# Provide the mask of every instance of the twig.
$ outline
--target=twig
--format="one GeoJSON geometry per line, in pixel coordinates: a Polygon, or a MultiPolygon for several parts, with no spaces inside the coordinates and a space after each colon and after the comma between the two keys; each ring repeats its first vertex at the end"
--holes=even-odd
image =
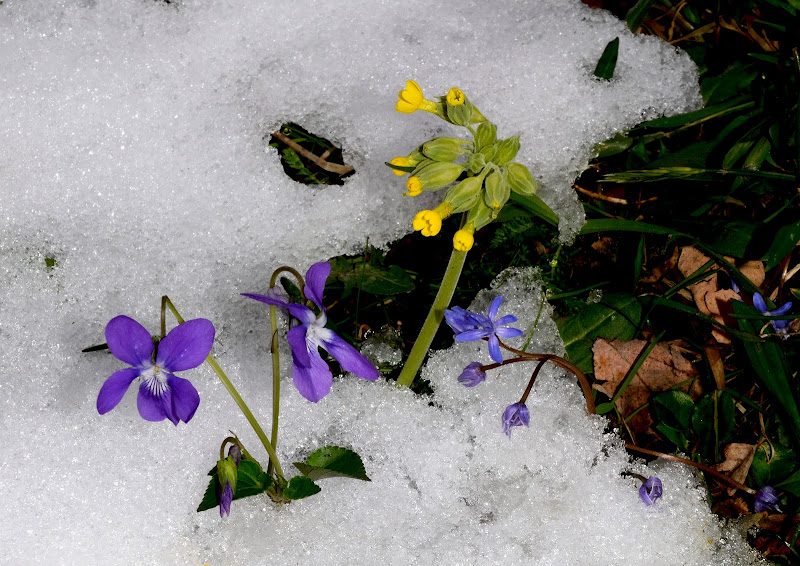
{"type": "Polygon", "coordinates": [[[301,146],[279,131],[271,133],[271,136],[290,147],[292,149],[321,168],[329,172],[335,173],[341,176],[348,174],[354,170],[352,166],[333,163],[327,161],[323,158],[314,154],[301,146]]]}
{"type": "Polygon", "coordinates": [[[627,449],[679,462],[702,470],[714,476],[725,483],[736,489],[742,490],[754,496],[756,491],[732,479],[711,467],[683,458],[669,454],[659,452],[639,447],[630,443],[626,443],[627,449]]]}
{"type": "Polygon", "coordinates": [[[617,198],[608,196],[585,189],[577,185],[574,185],[575,189],[584,194],[593,198],[617,204],[627,205],[628,203],[626,199],[617,198]]]}

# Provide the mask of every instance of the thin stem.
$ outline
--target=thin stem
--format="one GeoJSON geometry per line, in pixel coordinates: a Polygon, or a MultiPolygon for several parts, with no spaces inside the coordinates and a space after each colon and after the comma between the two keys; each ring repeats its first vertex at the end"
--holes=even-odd
{"type": "Polygon", "coordinates": [[[520,357],[506,360],[501,364],[492,364],[483,367],[487,369],[492,369],[506,363],[525,360],[540,360],[547,357],[551,363],[575,375],[578,379],[587,404],[587,412],[590,414],[596,414],[596,409],[592,389],[584,373],[576,366],[567,360],[561,357],[548,354],[534,354],[515,349],[507,345],[500,341],[500,346],[520,357]]]}
{"type": "MultiPolygon", "coordinates": [[[[271,441],[274,449],[277,446],[279,419],[280,397],[280,367],[278,337],[277,318],[277,310],[274,305],[270,305],[271,345],[273,405],[272,412],[272,422],[271,441]]],[[[271,474],[272,464],[272,459],[268,464],[267,474],[271,474]]]]}
{"type": "Polygon", "coordinates": [[[520,400],[520,403],[525,403],[531,391],[539,372],[545,363],[554,356],[547,355],[540,360],[533,372],[530,379],[527,387],[525,391],[520,400]]]}
{"type": "Polygon", "coordinates": [[[444,311],[449,305],[459,280],[462,269],[465,263],[467,252],[454,249],[449,261],[438,292],[429,312],[404,366],[398,378],[397,384],[403,386],[410,387],[423,362],[438,329],[444,317],[444,311]]]}
{"type": "MultiPolygon", "coordinates": [[[[205,360],[216,374],[246,418],[262,443],[270,458],[270,462],[274,464],[276,474],[279,479],[284,479],[281,467],[274,449],[263,430],[229,379],[210,353],[205,360]]],[[[162,303],[169,308],[179,323],[182,324],[185,322],[172,303],[167,296],[162,296],[162,303]]]]}
{"type": "Polygon", "coordinates": [[[627,449],[679,462],[702,470],[714,476],[725,483],[737,489],[742,490],[754,496],[756,491],[728,477],[711,467],[683,458],[669,454],[659,452],[639,447],[630,443],[626,443],[627,449]]]}

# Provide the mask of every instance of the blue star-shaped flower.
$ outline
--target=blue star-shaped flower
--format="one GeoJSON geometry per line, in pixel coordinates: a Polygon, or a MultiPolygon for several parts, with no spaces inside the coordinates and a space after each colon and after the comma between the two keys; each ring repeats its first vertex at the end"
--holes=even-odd
{"type": "Polygon", "coordinates": [[[498,296],[492,301],[486,315],[471,312],[458,307],[445,310],[445,319],[447,323],[456,333],[455,339],[461,342],[479,340],[487,337],[490,356],[496,363],[502,363],[503,359],[500,349],[499,338],[509,338],[521,336],[522,330],[504,327],[519,320],[513,315],[508,315],[498,318],[498,314],[500,306],[504,300],[502,296],[498,296]]]}

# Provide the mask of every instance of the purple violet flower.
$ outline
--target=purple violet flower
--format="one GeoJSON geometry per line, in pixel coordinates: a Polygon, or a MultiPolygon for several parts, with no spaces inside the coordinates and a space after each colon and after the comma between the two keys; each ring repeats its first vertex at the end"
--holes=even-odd
{"type": "Polygon", "coordinates": [[[523,425],[527,427],[529,426],[529,411],[526,405],[520,401],[507,407],[502,416],[503,431],[510,439],[511,433],[511,427],[523,425]]]}
{"type": "Polygon", "coordinates": [[[292,374],[294,385],[303,397],[316,403],[328,394],[332,386],[332,373],[318,351],[320,346],[337,360],[343,369],[365,379],[374,380],[379,377],[379,372],[364,356],[330,329],[326,328],[327,317],[322,301],[325,283],[331,271],[331,265],[324,261],[311,266],[306,274],[305,296],[321,310],[319,317],[307,306],[295,303],[288,303],[276,298],[264,295],[244,293],[243,296],[271,305],[287,308],[289,312],[300,324],[290,329],[287,335],[287,339],[291,347],[293,361],[292,374]]]}
{"type": "Polygon", "coordinates": [[[641,486],[639,490],[639,494],[642,501],[648,506],[652,505],[662,496],[663,488],[661,480],[655,476],[650,476],[641,486]]]}
{"type": "Polygon", "coordinates": [[[457,307],[445,310],[445,318],[448,324],[456,334],[455,339],[460,342],[477,340],[488,338],[489,353],[493,361],[499,363],[503,361],[498,338],[510,338],[520,336],[523,331],[513,328],[507,328],[503,326],[516,322],[518,317],[511,315],[506,315],[502,317],[497,317],[500,306],[504,300],[502,296],[498,296],[492,301],[486,315],[471,312],[457,307]]]}
{"type": "MultiPolygon", "coordinates": [[[[792,302],[788,302],[774,310],[768,310],[764,300],[760,293],[753,294],[753,304],[758,311],[764,315],[769,316],[775,316],[784,315],[792,308],[792,302]]],[[[787,333],[790,320],[772,320],[770,321],[777,334],[785,335],[787,333]]]]}
{"type": "Polygon", "coordinates": [[[463,384],[466,387],[473,387],[486,380],[486,373],[481,369],[483,365],[479,362],[472,362],[466,367],[458,378],[458,382],[463,384]]]}
{"type": "Polygon", "coordinates": [[[187,321],[172,329],[159,343],[156,349],[151,336],[143,326],[131,318],[122,315],[114,318],[106,325],[105,334],[109,350],[118,359],[133,366],[113,373],[102,386],[97,399],[97,411],[103,415],[118,405],[134,379],[141,378],[137,403],[139,413],[145,420],[155,422],[168,419],[176,425],[181,421],[189,422],[199,405],[199,394],[188,380],[176,376],[173,372],[195,368],[204,362],[213,345],[215,331],[212,323],[204,318],[187,321]]]}
{"type": "Polygon", "coordinates": [[[767,511],[771,511],[782,512],[778,506],[778,498],[774,488],[770,486],[765,486],[755,494],[754,509],[756,513],[759,513],[767,511]]]}

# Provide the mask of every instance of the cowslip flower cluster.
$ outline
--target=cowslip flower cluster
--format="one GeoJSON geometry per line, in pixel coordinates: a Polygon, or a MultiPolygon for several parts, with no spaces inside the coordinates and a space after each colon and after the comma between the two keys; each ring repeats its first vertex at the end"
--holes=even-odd
{"type": "Polygon", "coordinates": [[[373,380],[379,378],[379,372],[364,356],[330,329],[326,328],[327,316],[322,301],[324,287],[331,270],[331,265],[325,261],[311,265],[306,275],[305,296],[319,311],[319,316],[307,305],[289,302],[282,298],[278,291],[273,291],[265,295],[245,293],[243,296],[287,310],[296,324],[288,331],[287,338],[290,345],[293,359],[292,372],[293,383],[302,396],[312,402],[318,402],[328,394],[332,386],[332,374],[328,365],[322,358],[319,352],[320,347],[336,359],[344,370],[364,379],[373,380]]]}
{"type": "Polygon", "coordinates": [[[163,339],[155,341],[143,326],[131,318],[121,315],[111,320],[106,327],[105,332],[108,348],[115,357],[131,366],[113,373],[104,383],[99,393],[96,406],[99,414],[105,414],[118,405],[132,382],[139,377],[141,381],[137,402],[139,413],[145,420],[155,422],[167,419],[176,425],[181,421],[188,423],[194,415],[199,405],[199,393],[187,379],[176,376],[173,372],[191,369],[203,363],[209,354],[213,344],[215,331],[212,323],[205,319],[189,320],[172,329],[163,339]]]}
{"type": "Polygon", "coordinates": [[[399,93],[396,111],[408,114],[419,109],[435,114],[449,123],[467,128],[473,136],[473,141],[459,138],[439,137],[428,141],[406,156],[395,157],[388,164],[397,175],[410,174],[406,184],[406,196],[413,197],[427,191],[447,190],[441,203],[433,209],[420,211],[413,220],[413,228],[426,236],[434,236],[439,233],[443,219],[458,213],[466,213],[463,225],[452,238],[455,250],[467,251],[474,245],[474,233],[494,220],[509,199],[512,191],[529,197],[539,189],[529,170],[523,165],[513,162],[520,148],[519,136],[503,139],[497,139],[497,127],[486,119],[458,86],[451,88],[447,94],[435,101],[425,99],[419,85],[413,81],[407,81],[406,88],[399,93]]]}

